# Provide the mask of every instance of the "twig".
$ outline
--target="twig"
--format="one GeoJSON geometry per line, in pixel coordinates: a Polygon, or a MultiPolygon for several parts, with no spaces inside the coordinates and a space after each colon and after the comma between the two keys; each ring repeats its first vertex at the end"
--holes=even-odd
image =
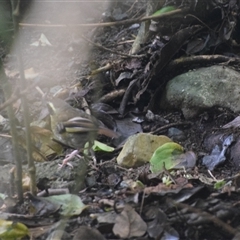
{"type": "Polygon", "coordinates": [[[42,197],[56,195],[67,194],[69,193],[69,189],[67,188],[62,188],[60,189],[48,189],[49,194],[48,196],[45,190],[44,190],[38,193],[37,196],[38,197],[42,197]]]}
{"type": "Polygon", "coordinates": [[[23,90],[20,92],[16,92],[11,95],[4,103],[0,105],[0,111],[1,111],[6,108],[6,107],[10,105],[19,99],[22,95],[26,95],[29,91],[30,90],[36,86],[37,84],[37,82],[33,84],[24,90],[23,90]]]}
{"type": "MultiPolygon", "coordinates": [[[[28,171],[30,175],[31,182],[30,183],[30,187],[31,193],[35,195],[36,193],[36,171],[34,162],[33,158],[32,139],[30,127],[29,109],[27,100],[25,95],[22,95],[21,98],[23,109],[23,116],[25,128],[26,138],[27,159],[28,163],[28,171]]],[[[16,43],[17,47],[16,46],[18,64],[20,76],[21,90],[25,89],[26,87],[26,82],[22,57],[21,50],[21,46],[20,37],[16,43]]],[[[17,1],[17,6],[15,1],[11,0],[12,10],[12,17],[14,29],[14,34],[16,37],[18,33],[19,35],[19,21],[18,23],[19,18],[17,17],[19,14],[19,8],[20,0],[17,1]]],[[[16,183],[20,189],[18,189],[18,195],[20,195],[21,193],[21,197],[22,199],[22,172],[21,159],[18,159],[17,172],[18,178],[17,176],[16,183]]]]}
{"type": "Polygon", "coordinates": [[[143,194],[140,207],[139,214],[142,215],[143,208],[144,204],[145,196],[146,194],[144,190],[143,193],[143,194]]]}
{"type": "Polygon", "coordinates": [[[130,58],[141,58],[145,55],[131,55],[127,54],[112,50],[108,48],[104,47],[101,45],[93,42],[82,35],[81,37],[86,41],[99,48],[106,51],[122,56],[130,58]]]}
{"type": "Polygon", "coordinates": [[[120,105],[119,110],[118,110],[121,115],[123,115],[124,114],[127,103],[130,96],[130,94],[132,91],[132,90],[136,84],[138,80],[139,79],[135,79],[131,81],[128,86],[127,90],[126,90],[123,98],[120,105]]]}
{"type": "Polygon", "coordinates": [[[220,228],[224,229],[226,231],[232,235],[234,235],[238,233],[238,230],[230,226],[229,224],[225,223],[221,220],[213,215],[210,214],[204,211],[202,211],[189,205],[183,203],[179,203],[174,201],[172,201],[172,204],[182,209],[186,209],[190,212],[192,212],[197,214],[201,216],[207,217],[207,219],[214,223],[216,225],[220,228]]]}
{"type": "Polygon", "coordinates": [[[108,63],[104,66],[99,68],[92,71],[91,74],[91,75],[95,75],[101,72],[103,72],[111,69],[113,65],[113,64],[108,63]]]}
{"type": "Polygon", "coordinates": [[[149,133],[153,134],[156,134],[163,131],[169,129],[167,128],[183,125],[190,125],[193,123],[189,122],[182,122],[178,123],[171,123],[158,128],[158,129],[155,130],[149,133]]]}
{"type": "Polygon", "coordinates": [[[219,63],[228,63],[230,62],[239,64],[239,59],[232,57],[225,56],[223,55],[216,54],[214,55],[203,55],[186,57],[182,57],[174,60],[169,63],[166,69],[166,71],[172,71],[173,69],[176,70],[176,68],[181,68],[185,67],[189,65],[199,64],[199,65],[212,63],[210,64],[219,63]]]}
{"type": "Polygon", "coordinates": [[[126,90],[124,89],[118,89],[120,90],[115,90],[107,94],[106,94],[100,98],[99,102],[107,103],[112,101],[119,97],[119,98],[123,96],[124,95],[126,90]]]}
{"type": "Polygon", "coordinates": [[[209,175],[213,178],[213,180],[217,182],[217,179],[215,178],[210,170],[208,170],[209,175]]]}
{"type": "Polygon", "coordinates": [[[122,25],[127,25],[145,21],[150,20],[154,20],[161,19],[169,17],[172,17],[179,14],[183,14],[187,11],[184,9],[178,9],[173,11],[161,14],[162,15],[154,16],[147,16],[139,18],[130,19],[116,22],[95,23],[81,24],[56,24],[52,25],[44,24],[35,24],[23,23],[19,23],[19,26],[24,27],[47,27],[54,28],[52,27],[59,28],[79,27],[106,27],[122,25]]]}

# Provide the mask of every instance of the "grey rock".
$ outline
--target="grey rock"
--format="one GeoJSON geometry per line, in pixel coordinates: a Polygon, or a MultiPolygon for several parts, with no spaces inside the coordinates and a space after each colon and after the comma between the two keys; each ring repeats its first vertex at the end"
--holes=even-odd
{"type": "Polygon", "coordinates": [[[222,107],[230,109],[235,112],[240,112],[240,86],[239,81],[240,77],[240,73],[227,67],[217,66],[210,66],[212,67],[201,68],[187,72],[176,77],[169,81],[167,85],[164,93],[160,103],[161,108],[181,109],[183,113],[185,118],[188,119],[195,117],[201,112],[210,108],[215,107],[222,107]]]}

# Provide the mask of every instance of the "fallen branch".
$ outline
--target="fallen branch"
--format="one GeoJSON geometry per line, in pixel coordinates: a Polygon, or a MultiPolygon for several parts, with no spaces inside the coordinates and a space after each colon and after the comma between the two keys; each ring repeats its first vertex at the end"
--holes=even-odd
{"type": "Polygon", "coordinates": [[[23,23],[19,23],[19,26],[24,27],[41,27],[60,28],[79,27],[106,27],[124,25],[128,25],[145,21],[150,20],[156,20],[163,19],[168,17],[172,17],[181,14],[186,13],[186,10],[184,9],[178,9],[170,12],[167,12],[157,16],[147,16],[139,18],[130,19],[121,21],[114,22],[96,23],[76,24],[35,24],[23,23]]]}

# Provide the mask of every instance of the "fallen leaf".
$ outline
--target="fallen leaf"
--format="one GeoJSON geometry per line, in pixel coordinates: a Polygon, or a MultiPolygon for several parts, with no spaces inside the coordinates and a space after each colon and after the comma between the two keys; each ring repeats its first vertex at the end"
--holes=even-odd
{"type": "Polygon", "coordinates": [[[29,235],[28,229],[24,224],[17,222],[12,221],[8,221],[0,219],[0,239],[5,240],[16,239],[20,239],[24,237],[25,236],[29,235]]]}
{"type": "Polygon", "coordinates": [[[172,142],[168,142],[159,147],[153,154],[151,159],[150,160],[150,169],[152,173],[156,173],[161,171],[164,169],[164,165],[167,170],[168,170],[175,167],[177,165],[184,159],[178,157],[183,153],[183,147],[180,145],[176,143],[172,142]]]}
{"type": "Polygon", "coordinates": [[[142,219],[138,213],[129,205],[125,205],[124,209],[123,210],[116,218],[116,222],[113,228],[113,231],[115,235],[121,238],[123,238],[140,237],[144,235],[147,229],[147,225],[142,219]]]}

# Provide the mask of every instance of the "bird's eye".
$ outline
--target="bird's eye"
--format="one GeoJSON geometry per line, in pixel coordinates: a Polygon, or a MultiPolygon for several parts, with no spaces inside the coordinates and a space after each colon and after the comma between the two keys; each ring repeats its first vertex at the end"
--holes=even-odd
{"type": "Polygon", "coordinates": [[[66,132],[66,130],[63,124],[62,123],[58,123],[56,127],[57,127],[57,130],[60,134],[66,132]]]}

